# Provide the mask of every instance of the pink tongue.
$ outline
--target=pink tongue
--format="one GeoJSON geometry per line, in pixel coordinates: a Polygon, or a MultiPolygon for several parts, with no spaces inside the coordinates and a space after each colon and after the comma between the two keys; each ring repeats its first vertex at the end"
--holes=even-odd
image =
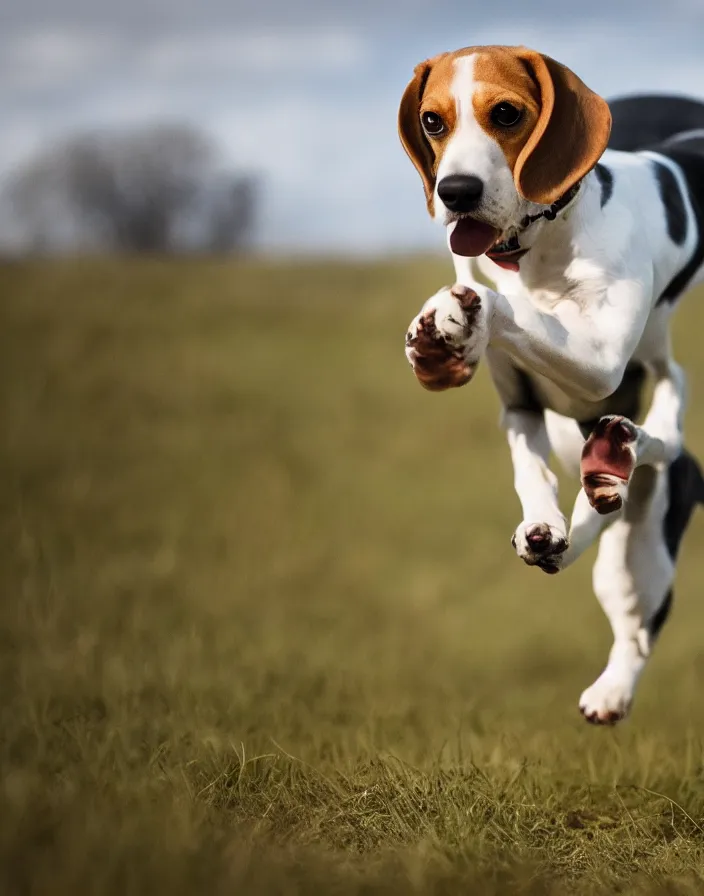
{"type": "Polygon", "coordinates": [[[451,251],[455,254],[463,256],[479,256],[486,252],[499,236],[498,231],[489,225],[469,218],[462,218],[457,223],[449,237],[451,251]]]}

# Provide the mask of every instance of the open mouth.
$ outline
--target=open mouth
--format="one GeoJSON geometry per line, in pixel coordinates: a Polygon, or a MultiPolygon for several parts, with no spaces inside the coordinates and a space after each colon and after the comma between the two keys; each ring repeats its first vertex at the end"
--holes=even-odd
{"type": "Polygon", "coordinates": [[[450,250],[455,254],[467,257],[475,257],[484,254],[502,268],[515,271],[519,269],[518,262],[527,250],[521,248],[515,235],[502,240],[499,230],[484,222],[476,220],[470,217],[461,217],[456,223],[449,236],[450,250]]]}
{"type": "Polygon", "coordinates": [[[528,250],[520,246],[516,234],[502,241],[495,242],[485,253],[488,258],[502,268],[515,271],[519,270],[518,262],[528,250]]]}

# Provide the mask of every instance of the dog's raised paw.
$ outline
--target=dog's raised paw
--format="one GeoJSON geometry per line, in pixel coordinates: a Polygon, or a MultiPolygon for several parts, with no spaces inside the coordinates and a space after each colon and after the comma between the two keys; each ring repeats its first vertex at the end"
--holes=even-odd
{"type": "Polygon", "coordinates": [[[579,710],[588,723],[598,725],[613,725],[625,718],[630,711],[633,695],[633,690],[629,683],[622,681],[606,669],[595,683],[584,691],[579,702],[579,710]]]}
{"type": "Polygon", "coordinates": [[[454,345],[443,335],[439,332],[432,312],[426,312],[417,321],[413,330],[406,335],[406,355],[414,370],[416,377],[422,386],[431,391],[441,391],[462,386],[471,380],[475,368],[465,359],[461,348],[454,345]]]}
{"type": "Polygon", "coordinates": [[[421,312],[412,323],[406,335],[406,355],[413,368],[419,382],[429,391],[440,391],[465,385],[472,379],[486,342],[486,327],[483,320],[481,300],[475,291],[466,286],[456,285],[451,288],[443,288],[425,304],[421,312]]]}
{"type": "Polygon", "coordinates": [[[628,484],[636,464],[636,452],[637,428],[626,418],[615,414],[601,418],[588,438],[583,448],[581,460],[581,482],[590,504],[601,514],[613,513],[621,508],[627,495],[628,484]]]}
{"type": "Polygon", "coordinates": [[[512,544],[518,555],[527,565],[537,566],[549,574],[555,574],[561,570],[562,557],[568,546],[568,542],[564,533],[555,527],[543,522],[527,522],[523,521],[518,527],[512,538],[512,544]]]}

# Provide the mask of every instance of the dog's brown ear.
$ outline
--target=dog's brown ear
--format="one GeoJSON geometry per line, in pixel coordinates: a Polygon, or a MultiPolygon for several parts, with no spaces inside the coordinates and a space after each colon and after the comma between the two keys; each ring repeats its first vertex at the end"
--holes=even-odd
{"type": "Polygon", "coordinates": [[[542,204],[552,204],[592,169],[606,148],[611,130],[611,113],[605,100],[591,90],[570,70],[551,58],[526,48],[518,48],[518,54],[530,71],[540,91],[540,116],[514,167],[514,182],[519,193],[528,200],[542,204]]]}
{"type": "Polygon", "coordinates": [[[414,77],[407,86],[401,100],[398,117],[398,130],[403,147],[422,178],[428,210],[433,215],[433,198],[435,182],[434,169],[434,155],[428,140],[422,128],[420,118],[420,107],[427,80],[436,57],[418,64],[414,70],[414,77]]]}

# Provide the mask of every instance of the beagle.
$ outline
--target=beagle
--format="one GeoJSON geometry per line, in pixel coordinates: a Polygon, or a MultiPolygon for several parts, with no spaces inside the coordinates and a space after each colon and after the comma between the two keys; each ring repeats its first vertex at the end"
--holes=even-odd
{"type": "Polygon", "coordinates": [[[696,460],[682,448],[686,377],[670,352],[669,321],[680,296],[704,276],[704,103],[671,97],[631,97],[607,103],[565,66],[526,47],[482,46],[441,54],[418,65],[400,103],[400,140],[421,177],[429,214],[445,225],[457,283],[428,299],[406,335],[406,354],[421,385],[432,391],[468,384],[483,357],[500,398],[522,518],[511,540],[517,555],[526,563],[553,575],[571,565],[597,538],[601,538],[593,577],[595,593],[613,629],[614,641],[605,670],[581,696],[579,708],[589,722],[611,725],[628,714],[639,678],[670,607],[677,551],[695,505],[704,502],[704,480],[696,460]],[[549,466],[550,452],[582,482],[568,524],[559,507],[556,478],[549,466]],[[646,379],[652,380],[652,400],[643,420],[639,413],[646,379]]]}

